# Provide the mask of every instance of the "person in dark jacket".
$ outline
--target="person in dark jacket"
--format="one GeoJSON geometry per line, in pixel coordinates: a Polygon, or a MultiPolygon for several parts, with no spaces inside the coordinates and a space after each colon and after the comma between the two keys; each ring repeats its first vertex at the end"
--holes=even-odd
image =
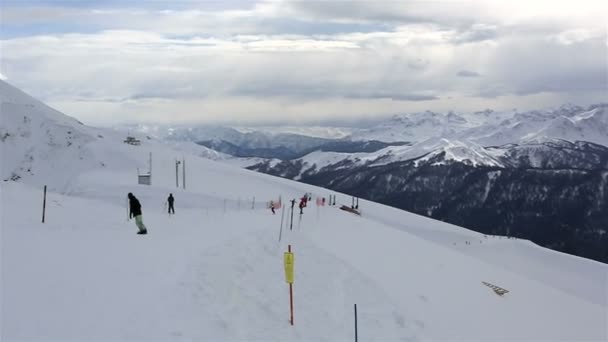
{"type": "Polygon", "coordinates": [[[135,217],[136,224],[139,230],[137,234],[147,234],[147,230],[144,224],[143,225],[142,216],[141,205],[137,198],[131,193],[128,193],[129,205],[130,210],[130,214],[129,216],[130,218],[135,217]]]}
{"type": "Polygon", "coordinates": [[[174,205],[174,198],[172,194],[171,192],[167,200],[168,204],[168,213],[171,214],[175,214],[174,205]]]}

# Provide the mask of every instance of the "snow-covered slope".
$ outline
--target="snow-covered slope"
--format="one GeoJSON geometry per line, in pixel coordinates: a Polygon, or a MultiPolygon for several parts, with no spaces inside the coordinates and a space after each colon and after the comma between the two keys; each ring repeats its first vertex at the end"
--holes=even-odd
{"type": "MultiPolygon", "coordinates": [[[[83,159],[86,152],[82,149],[89,143],[102,138],[102,133],[98,134],[93,130],[36,100],[5,82],[0,80],[0,104],[1,108],[0,125],[0,153],[2,157],[1,174],[3,180],[8,179],[17,180],[23,178],[34,180],[45,174],[54,174],[57,182],[64,183],[70,180],[71,174],[57,171],[65,169],[65,165],[71,164],[73,158],[83,159]]],[[[80,161],[77,167],[88,168],[95,166],[80,161]]]]}
{"type": "MultiPolygon", "coordinates": [[[[79,131],[78,146],[53,145],[51,151],[62,156],[61,163],[39,158],[30,173],[16,181],[1,181],[1,339],[5,341],[30,340],[251,340],[344,341],[354,339],[352,304],[359,306],[359,337],[366,340],[407,341],[442,340],[606,340],[608,266],[544,249],[525,241],[484,235],[371,202],[360,200],[361,217],[330,207],[309,206],[301,217],[295,216],[292,230],[287,225],[288,212],[272,215],[263,205],[270,200],[297,198],[307,191],[326,198],[331,191],[226,165],[145,138],[140,146],[127,145],[107,132],[85,127],[54,112],[47,116],[47,107],[34,106],[29,115],[44,123],[42,132],[36,125],[17,141],[2,140],[2,165],[22,166],[21,152],[40,157],[49,150],[48,135],[64,137],[63,131],[79,131]],[[289,243],[295,251],[295,326],[289,326],[288,288],[284,281],[282,258],[289,243]],[[149,235],[138,236],[133,222],[126,221],[125,193],[132,192],[140,199],[149,235]],[[149,151],[153,156],[153,186],[136,185],[136,168],[145,168],[149,151]],[[175,159],[187,158],[187,190],[175,188],[175,159]],[[40,223],[41,184],[52,185],[47,200],[46,224],[40,223]],[[162,207],[168,192],[175,194],[177,215],[167,216],[162,207]],[[500,297],[481,282],[489,282],[511,291],[500,297]],[[29,147],[19,152],[11,148],[20,142],[29,147]]],[[[23,103],[12,111],[2,111],[5,132],[20,131],[21,120],[4,120],[32,103],[23,103]]],[[[338,203],[350,203],[350,198],[338,193],[338,203]]]]}

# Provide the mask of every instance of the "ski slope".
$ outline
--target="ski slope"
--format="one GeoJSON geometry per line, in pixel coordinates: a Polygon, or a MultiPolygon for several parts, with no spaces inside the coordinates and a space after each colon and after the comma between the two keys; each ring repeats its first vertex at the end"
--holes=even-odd
{"type": "MultiPolygon", "coordinates": [[[[281,209],[273,216],[263,204],[270,200],[298,198],[305,192],[328,198],[331,191],[226,165],[156,141],[143,139],[140,147],[124,144],[119,133],[83,126],[81,138],[68,145],[48,145],[48,134],[55,135],[53,141],[63,141],[67,133],[53,129],[58,119],[46,115],[43,105],[25,107],[13,104],[10,112],[2,110],[2,131],[23,131],[21,115],[45,123],[46,134],[29,125],[31,133],[1,142],[3,179],[12,172],[23,172],[17,181],[0,181],[1,264],[0,341],[45,340],[67,340],[350,341],[354,340],[353,304],[358,304],[358,335],[361,340],[404,341],[450,340],[517,341],[604,341],[608,339],[608,265],[543,249],[529,242],[488,236],[361,199],[362,217],[331,207],[308,206],[301,218],[296,213],[292,230],[288,229],[286,213],[281,234],[281,209]],[[282,257],[290,244],[295,252],[295,325],[290,327],[288,287],[284,280],[282,257]],[[140,199],[149,235],[137,236],[134,222],[127,219],[126,194],[131,191],[140,199]],[[152,186],[136,185],[137,169],[147,170],[148,154],[152,153],[152,186]],[[175,160],[186,159],[186,190],[175,187],[175,160]],[[167,216],[163,206],[170,191],[176,197],[176,216],[167,216]],[[46,223],[41,223],[42,185],[48,185],[46,223]],[[501,298],[481,282],[496,284],[511,291],[501,298]],[[27,158],[11,145],[28,143],[27,158]],[[44,159],[50,150],[59,157],[44,159]],[[20,171],[25,159],[30,170],[20,171]]],[[[337,193],[339,204],[350,204],[350,197],[337,193]]],[[[61,121],[63,128],[76,123],[61,121]]]]}

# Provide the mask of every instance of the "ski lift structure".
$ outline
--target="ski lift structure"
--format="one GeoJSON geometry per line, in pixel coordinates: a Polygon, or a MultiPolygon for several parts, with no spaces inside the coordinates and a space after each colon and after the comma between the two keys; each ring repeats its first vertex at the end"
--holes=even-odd
{"type": "Polygon", "coordinates": [[[141,174],[139,168],[137,169],[138,177],[138,184],[145,185],[151,185],[152,167],[152,154],[150,151],[149,158],[149,166],[148,173],[141,174]]]}
{"type": "Polygon", "coordinates": [[[128,137],[123,141],[124,143],[136,146],[138,146],[142,143],[141,142],[140,140],[135,138],[135,137],[130,136],[126,136],[128,137]]]}

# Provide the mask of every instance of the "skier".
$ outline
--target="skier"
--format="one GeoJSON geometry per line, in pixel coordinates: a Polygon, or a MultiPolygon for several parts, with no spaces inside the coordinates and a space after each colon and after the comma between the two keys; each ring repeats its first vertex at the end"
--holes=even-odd
{"type": "Polygon", "coordinates": [[[269,206],[271,210],[273,215],[275,214],[275,207],[274,200],[273,202],[271,199],[270,204],[269,206]]]}
{"type": "Polygon", "coordinates": [[[175,214],[174,205],[174,198],[172,194],[171,192],[167,200],[168,206],[168,213],[171,214],[175,214]]]}
{"type": "Polygon", "coordinates": [[[131,193],[128,193],[129,204],[130,212],[129,218],[135,217],[136,224],[139,230],[137,234],[147,234],[147,230],[142,220],[142,216],[141,205],[137,198],[131,193]]]}
{"type": "Polygon", "coordinates": [[[300,214],[303,214],[303,208],[306,207],[306,202],[305,198],[302,198],[299,204],[300,212],[300,214]]]}

